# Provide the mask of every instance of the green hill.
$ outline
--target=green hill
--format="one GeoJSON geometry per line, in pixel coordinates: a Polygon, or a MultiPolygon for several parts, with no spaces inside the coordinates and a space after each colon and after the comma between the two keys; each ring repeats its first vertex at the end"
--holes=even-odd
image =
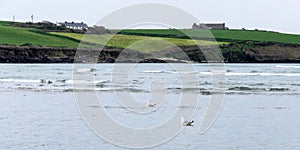
{"type": "Polygon", "coordinates": [[[210,41],[200,40],[183,39],[177,38],[169,38],[153,37],[143,36],[125,35],[115,34],[117,35],[109,34],[104,34],[100,35],[90,34],[70,33],[58,32],[51,32],[51,34],[60,36],[65,37],[73,38],[73,39],[87,43],[97,44],[104,45],[111,47],[122,48],[127,48],[140,51],[146,52],[150,52],[163,50],[175,46],[173,45],[180,46],[190,46],[198,44],[200,45],[207,46],[218,44],[224,44],[224,42],[220,42],[218,43],[210,41]],[[108,41],[107,43],[105,42],[108,41]]]}
{"type": "MultiPolygon", "coordinates": [[[[78,47],[79,43],[82,39],[85,44],[102,44],[103,46],[105,40],[112,38],[105,46],[120,48],[129,48],[146,52],[157,51],[176,45],[179,46],[188,46],[195,45],[195,43],[203,45],[211,45],[216,43],[210,41],[209,37],[204,30],[194,29],[174,30],[176,29],[149,29],[127,30],[123,30],[114,36],[111,34],[83,36],[86,34],[63,32],[54,32],[46,31],[36,28],[28,28],[16,26],[16,24],[23,24],[21,23],[15,23],[3,21],[0,21],[0,45],[21,45],[28,44],[52,47],[59,47],[74,48],[78,47]],[[188,39],[182,31],[191,35],[194,40],[188,39]],[[144,42],[137,42],[142,41],[144,42]]],[[[232,42],[243,41],[273,42],[295,44],[300,44],[300,35],[285,34],[274,32],[259,31],[239,30],[211,30],[211,32],[220,45],[226,44],[232,42]]],[[[88,45],[83,46],[88,47],[88,45]]]]}
{"type": "MultiPolygon", "coordinates": [[[[172,59],[184,60],[183,56],[188,55],[191,60],[195,62],[206,62],[205,58],[201,50],[195,45],[198,44],[205,46],[209,46],[219,44],[225,61],[232,63],[277,63],[279,62],[300,63],[300,35],[284,34],[275,32],[236,30],[210,30],[218,43],[212,41],[210,36],[203,30],[197,30],[187,29],[183,30],[167,29],[163,30],[159,29],[122,30],[116,34],[83,34],[83,31],[69,29],[52,24],[50,29],[47,25],[27,23],[16,23],[0,21],[0,62],[29,63],[43,63],[72,62],[76,53],[76,49],[79,45],[85,48],[88,52],[92,46],[106,45],[105,51],[102,56],[99,56],[99,62],[114,62],[124,48],[132,49],[137,51],[129,51],[130,55],[134,55],[140,60],[146,59],[146,62],[162,62],[156,57],[161,55],[164,58],[170,57],[172,59]],[[186,55],[173,54],[176,50],[175,45],[180,46],[186,53],[186,55]],[[187,37],[182,31],[189,34],[192,38],[187,37]],[[153,58],[152,54],[155,54],[155,58],[153,58]],[[108,39],[109,43],[105,43],[108,39]],[[34,46],[37,45],[44,47],[34,46]]],[[[210,49],[215,47],[206,47],[210,49]]]]}
{"type": "MultiPolygon", "coordinates": [[[[101,35],[89,34],[85,36],[85,34],[78,33],[64,32],[45,32],[40,29],[34,28],[29,28],[19,27],[15,25],[23,23],[14,23],[10,22],[0,21],[0,45],[15,45],[19,46],[27,44],[43,46],[50,47],[56,47],[77,48],[81,40],[85,43],[80,46],[87,47],[91,47],[87,44],[99,44],[103,45],[106,44],[106,46],[120,48],[128,48],[145,52],[158,51],[162,50],[175,45],[180,46],[186,46],[195,45],[195,43],[203,45],[211,45],[216,43],[209,41],[199,40],[181,39],[169,38],[151,37],[145,36],[121,35],[105,34],[101,35]],[[107,39],[111,39],[108,43],[104,43],[107,39]],[[138,41],[144,41],[142,42],[136,42],[138,41]]],[[[223,44],[223,42],[218,44],[223,44]]]]}
{"type": "Polygon", "coordinates": [[[24,28],[13,26],[11,26],[9,22],[2,22],[4,21],[0,22],[0,44],[15,45],[19,45],[30,44],[43,46],[62,47],[73,48],[78,46],[78,42],[74,40],[63,37],[54,36],[50,34],[40,32],[40,30],[32,28],[24,28]]]}
{"type": "MultiPolygon", "coordinates": [[[[300,35],[286,34],[275,32],[260,31],[246,30],[210,30],[213,36],[214,36],[217,41],[221,41],[232,42],[238,40],[242,41],[245,40],[263,42],[277,42],[281,43],[300,44],[300,35]]],[[[123,30],[120,32],[121,34],[134,35],[152,36],[161,37],[185,38],[189,38],[183,33],[188,33],[191,37],[197,39],[202,39],[209,38],[211,37],[205,33],[208,31],[196,29],[185,29],[181,30],[169,29],[138,29],[136,30],[123,30]]]]}

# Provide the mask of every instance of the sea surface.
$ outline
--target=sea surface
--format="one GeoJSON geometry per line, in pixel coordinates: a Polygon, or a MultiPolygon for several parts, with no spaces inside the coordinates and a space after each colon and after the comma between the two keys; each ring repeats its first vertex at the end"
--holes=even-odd
{"type": "MultiPolygon", "coordinates": [[[[179,103],[182,99],[183,94],[199,97],[193,118],[195,126],[187,127],[176,136],[171,138],[165,142],[150,148],[157,149],[300,149],[300,68],[300,64],[225,64],[224,71],[225,79],[214,79],[212,67],[207,64],[180,64],[175,65],[165,64],[137,64],[133,67],[129,64],[105,64],[89,65],[59,64],[0,64],[0,149],[123,149],[116,143],[112,144],[94,133],[85,122],[76,104],[76,92],[87,93],[96,93],[102,106],[96,109],[104,109],[116,121],[131,127],[140,128],[145,128],[158,125],[171,117],[175,110],[180,108],[179,103]],[[199,125],[212,96],[214,87],[213,80],[219,81],[224,84],[224,101],[219,115],[214,123],[205,134],[199,134],[199,125]],[[156,106],[155,111],[142,115],[138,115],[126,108],[117,101],[116,93],[129,93],[136,100],[145,103],[151,99],[153,94],[163,91],[165,95],[162,103],[156,106]],[[83,76],[87,73],[87,78],[75,78],[79,75],[83,76]],[[196,78],[181,78],[186,75],[196,78]],[[131,69],[123,71],[127,67],[131,69]],[[159,84],[163,86],[154,86],[159,84]]],[[[121,134],[116,136],[130,136],[121,134]]],[[[137,142],[146,142],[142,140],[137,142]]]]}

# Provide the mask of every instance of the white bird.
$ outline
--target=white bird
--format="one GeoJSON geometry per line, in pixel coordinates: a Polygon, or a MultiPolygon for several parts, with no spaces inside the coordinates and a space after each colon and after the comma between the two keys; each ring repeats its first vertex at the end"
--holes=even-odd
{"type": "Polygon", "coordinates": [[[181,117],[181,125],[184,126],[193,126],[194,121],[193,120],[191,121],[187,121],[183,119],[185,118],[181,117]]]}
{"type": "Polygon", "coordinates": [[[146,101],[146,106],[149,107],[155,107],[157,105],[155,104],[150,104],[149,101],[146,101]]]}

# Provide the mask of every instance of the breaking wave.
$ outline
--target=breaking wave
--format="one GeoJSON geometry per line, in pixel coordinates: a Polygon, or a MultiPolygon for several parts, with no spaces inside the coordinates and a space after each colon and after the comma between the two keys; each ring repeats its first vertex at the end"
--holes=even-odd
{"type": "Polygon", "coordinates": [[[300,68],[300,65],[276,65],[276,68],[300,68]]]}
{"type": "Polygon", "coordinates": [[[228,91],[287,91],[291,90],[289,88],[279,87],[264,88],[254,87],[248,87],[242,86],[240,87],[236,87],[228,88],[228,91]]]}

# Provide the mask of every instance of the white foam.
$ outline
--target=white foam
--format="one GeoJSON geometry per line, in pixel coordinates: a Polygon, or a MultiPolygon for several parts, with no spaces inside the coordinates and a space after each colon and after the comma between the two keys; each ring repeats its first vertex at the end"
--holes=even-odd
{"type": "Polygon", "coordinates": [[[184,72],[170,71],[171,74],[196,74],[198,72],[194,71],[184,72]]]}
{"type": "Polygon", "coordinates": [[[145,73],[164,73],[166,71],[160,70],[148,70],[144,71],[141,72],[145,73]]]}
{"type": "Polygon", "coordinates": [[[96,69],[90,68],[79,68],[81,69],[77,69],[77,72],[81,73],[90,72],[94,71],[96,69]]]}
{"type": "Polygon", "coordinates": [[[37,80],[23,79],[0,79],[0,82],[8,82],[23,83],[40,83],[41,81],[42,80],[37,80]]]}
{"type": "Polygon", "coordinates": [[[226,73],[226,75],[231,76],[300,76],[300,74],[298,73],[226,73]]]}
{"type": "Polygon", "coordinates": [[[276,68],[300,68],[300,65],[276,65],[276,68]]]}
{"type": "Polygon", "coordinates": [[[157,70],[144,70],[146,71],[142,71],[142,73],[163,73],[178,74],[194,74],[198,72],[196,71],[189,71],[183,72],[185,71],[171,71],[157,70]]]}
{"type": "Polygon", "coordinates": [[[75,84],[73,83],[80,84],[92,84],[103,83],[107,83],[111,81],[109,80],[96,80],[92,81],[86,80],[66,80],[65,83],[70,84],[75,84]]]}
{"type": "MultiPolygon", "coordinates": [[[[227,73],[229,72],[225,73],[226,76],[291,76],[296,77],[300,76],[300,73],[243,73],[231,72],[227,73]]],[[[199,72],[200,74],[207,75],[212,75],[212,73],[210,72],[199,72]]]]}

